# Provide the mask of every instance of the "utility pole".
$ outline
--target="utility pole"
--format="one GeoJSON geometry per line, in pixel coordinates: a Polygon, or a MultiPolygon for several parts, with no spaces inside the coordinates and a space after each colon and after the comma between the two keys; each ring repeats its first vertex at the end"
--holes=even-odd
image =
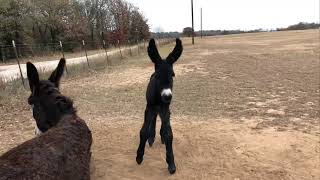
{"type": "Polygon", "coordinates": [[[201,10],[201,40],[203,35],[203,31],[202,24],[203,26],[202,17],[202,7],[201,10]]]}
{"type": "Polygon", "coordinates": [[[192,20],[192,43],[194,46],[194,21],[193,8],[193,0],[191,0],[191,6],[192,20]]]}

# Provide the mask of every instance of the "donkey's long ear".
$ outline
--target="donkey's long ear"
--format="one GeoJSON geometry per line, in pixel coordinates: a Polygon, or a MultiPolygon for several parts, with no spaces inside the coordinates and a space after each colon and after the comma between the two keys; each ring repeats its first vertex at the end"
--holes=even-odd
{"type": "Polygon", "coordinates": [[[27,62],[26,66],[27,68],[27,75],[28,79],[31,92],[34,94],[38,93],[39,87],[39,77],[38,72],[36,68],[31,62],[27,62]]]}
{"type": "Polygon", "coordinates": [[[160,56],[156,46],[154,38],[153,40],[152,38],[149,42],[148,50],[148,54],[153,63],[155,63],[155,64],[162,60],[161,56],[160,56]]]}
{"type": "Polygon", "coordinates": [[[183,49],[182,43],[180,39],[177,38],[176,41],[176,45],[172,52],[169,55],[166,59],[167,62],[172,64],[176,62],[178,60],[182,53],[183,49]]]}
{"type": "Polygon", "coordinates": [[[49,81],[50,81],[55,84],[56,87],[59,87],[61,77],[62,77],[64,70],[66,62],[64,58],[61,58],[57,67],[52,73],[50,77],[49,76],[49,81]]]}

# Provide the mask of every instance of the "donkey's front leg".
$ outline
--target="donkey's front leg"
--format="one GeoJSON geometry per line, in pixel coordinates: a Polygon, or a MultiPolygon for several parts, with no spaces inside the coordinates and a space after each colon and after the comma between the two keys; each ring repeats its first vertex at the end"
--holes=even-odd
{"type": "Polygon", "coordinates": [[[165,143],[164,138],[163,131],[164,127],[163,129],[163,124],[161,124],[160,134],[161,138],[161,143],[164,144],[165,143]]]}
{"type": "Polygon", "coordinates": [[[162,124],[161,131],[161,136],[166,146],[166,161],[168,165],[168,171],[171,173],[169,174],[174,174],[176,170],[174,159],[172,144],[173,140],[173,135],[170,123],[170,112],[169,107],[166,108],[162,109],[161,113],[160,111],[160,116],[162,124]]]}
{"type": "Polygon", "coordinates": [[[146,142],[150,135],[149,128],[150,128],[150,124],[155,113],[155,111],[151,109],[148,105],[145,111],[145,117],[143,125],[140,131],[140,143],[137,152],[136,161],[139,165],[140,164],[142,163],[145,149],[145,146],[146,142]]]}
{"type": "Polygon", "coordinates": [[[156,128],[156,122],[157,114],[155,113],[153,113],[150,120],[151,120],[149,130],[149,134],[150,132],[149,136],[148,141],[150,147],[152,147],[153,144],[155,140],[156,128]]]}

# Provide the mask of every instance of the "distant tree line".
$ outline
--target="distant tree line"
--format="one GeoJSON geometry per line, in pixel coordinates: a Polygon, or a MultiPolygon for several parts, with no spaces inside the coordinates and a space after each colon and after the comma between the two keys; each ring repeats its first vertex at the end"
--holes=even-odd
{"type": "MultiPolygon", "coordinates": [[[[254,30],[250,30],[246,31],[242,30],[206,30],[202,31],[202,35],[205,36],[226,35],[231,34],[249,33],[264,32],[270,31],[274,31],[276,30],[268,30],[260,29],[256,29],[254,30]]],[[[313,29],[315,29],[320,28],[320,24],[318,23],[310,23],[300,22],[300,23],[293,25],[291,25],[286,28],[277,28],[276,31],[277,31],[298,30],[313,29]]],[[[192,28],[190,27],[186,27],[183,29],[182,36],[188,37],[191,37],[192,35],[192,28]]],[[[194,34],[196,36],[200,36],[201,34],[201,32],[199,31],[195,31],[194,34]]]]}
{"type": "MultiPolygon", "coordinates": [[[[263,32],[266,30],[260,29],[257,29],[253,30],[246,30],[248,31],[240,30],[214,30],[204,31],[202,32],[203,36],[207,36],[222,35],[236,34],[247,33],[252,33],[263,32]]],[[[196,34],[198,36],[200,36],[201,32],[199,31],[197,31],[196,34]]]]}
{"type": "Polygon", "coordinates": [[[12,40],[15,40],[17,44],[41,44],[44,46],[61,41],[65,42],[74,41],[78,42],[85,40],[95,47],[97,43],[101,44],[102,38],[108,44],[124,43],[141,41],[143,39],[147,39],[150,35],[147,21],[138,8],[123,0],[0,0],[0,45],[6,45],[11,44],[12,40]]]}
{"type": "MultiPolygon", "coordinates": [[[[208,36],[223,35],[233,34],[248,33],[261,32],[265,31],[261,29],[257,29],[255,30],[244,31],[242,30],[203,30],[202,33],[203,36],[208,36]]],[[[191,37],[193,32],[191,27],[187,27],[183,29],[183,31],[182,35],[186,37],[191,37]]],[[[199,36],[201,35],[201,31],[195,31],[194,34],[195,36],[199,36]]]]}
{"type": "Polygon", "coordinates": [[[181,36],[181,33],[176,31],[174,32],[153,32],[151,33],[151,37],[158,39],[169,38],[176,38],[181,36]]]}
{"type": "Polygon", "coordinates": [[[184,36],[189,37],[193,36],[192,35],[192,34],[196,35],[194,31],[193,33],[193,28],[191,27],[186,27],[182,30],[184,31],[182,32],[184,36]]]}
{"type": "Polygon", "coordinates": [[[291,25],[286,28],[278,28],[277,31],[295,30],[300,30],[311,29],[315,29],[320,28],[320,24],[318,23],[312,23],[300,22],[300,23],[293,25],[291,25]]]}

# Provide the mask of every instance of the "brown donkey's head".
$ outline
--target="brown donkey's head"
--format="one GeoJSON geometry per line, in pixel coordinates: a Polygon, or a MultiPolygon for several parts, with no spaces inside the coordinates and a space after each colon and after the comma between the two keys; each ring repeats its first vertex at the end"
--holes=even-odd
{"type": "Polygon", "coordinates": [[[39,135],[45,132],[49,129],[57,124],[63,115],[76,113],[74,108],[72,100],[64,96],[60,93],[59,88],[60,80],[63,74],[66,62],[63,57],[59,62],[57,68],[53,71],[48,80],[39,80],[39,75],[37,70],[35,66],[30,62],[27,63],[27,74],[29,82],[31,93],[30,97],[28,99],[28,103],[32,106],[33,116],[36,122],[36,134],[39,135]]]}

